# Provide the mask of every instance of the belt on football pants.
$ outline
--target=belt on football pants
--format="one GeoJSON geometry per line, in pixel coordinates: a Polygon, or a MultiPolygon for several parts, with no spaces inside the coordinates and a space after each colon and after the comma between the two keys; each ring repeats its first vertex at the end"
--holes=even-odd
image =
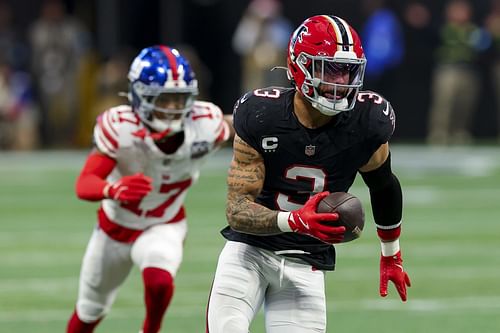
{"type": "MultiPolygon", "coordinates": [[[[124,243],[132,243],[141,235],[144,230],[133,229],[120,225],[109,219],[102,208],[101,206],[98,211],[98,224],[101,229],[111,238],[116,241],[124,243]]],[[[165,222],[159,224],[175,223],[185,219],[185,210],[183,206],[179,210],[177,214],[171,219],[165,222]]]]}

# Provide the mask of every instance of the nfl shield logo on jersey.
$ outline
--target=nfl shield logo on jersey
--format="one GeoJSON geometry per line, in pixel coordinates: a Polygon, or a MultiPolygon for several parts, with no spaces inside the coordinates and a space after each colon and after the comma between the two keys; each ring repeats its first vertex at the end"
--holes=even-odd
{"type": "Polygon", "coordinates": [[[305,147],[305,155],[309,156],[313,156],[315,153],[315,148],[317,148],[313,145],[308,145],[306,146],[305,147]]]}

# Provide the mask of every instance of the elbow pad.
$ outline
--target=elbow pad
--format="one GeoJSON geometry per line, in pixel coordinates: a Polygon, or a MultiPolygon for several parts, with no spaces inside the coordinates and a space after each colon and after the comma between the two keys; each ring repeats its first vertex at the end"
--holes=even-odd
{"type": "Polygon", "coordinates": [[[399,236],[402,214],[402,192],[400,182],[392,172],[391,167],[390,154],[386,161],[378,168],[368,172],[359,172],[369,189],[373,215],[378,231],[384,234],[389,233],[388,238],[396,238],[399,236]]]}

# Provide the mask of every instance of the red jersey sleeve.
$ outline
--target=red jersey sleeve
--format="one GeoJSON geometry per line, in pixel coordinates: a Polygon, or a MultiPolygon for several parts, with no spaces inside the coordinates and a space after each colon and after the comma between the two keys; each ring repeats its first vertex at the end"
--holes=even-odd
{"type": "Polygon", "coordinates": [[[96,151],[89,155],[79,176],[76,182],[76,195],[81,199],[91,201],[98,201],[104,199],[104,189],[108,184],[106,179],[116,165],[116,161],[112,158],[96,151]]]}

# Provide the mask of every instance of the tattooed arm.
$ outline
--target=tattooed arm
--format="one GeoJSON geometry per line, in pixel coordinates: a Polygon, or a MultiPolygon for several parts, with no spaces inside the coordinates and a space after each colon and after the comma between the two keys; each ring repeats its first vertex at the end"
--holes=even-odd
{"type": "Polygon", "coordinates": [[[227,220],[232,229],[243,233],[265,235],[269,235],[281,233],[277,225],[277,219],[278,211],[274,211],[254,202],[263,187],[265,176],[265,166],[262,156],[254,149],[236,135],[233,144],[233,159],[231,163],[227,179],[228,187],[228,191],[226,213],[227,220]]]}

